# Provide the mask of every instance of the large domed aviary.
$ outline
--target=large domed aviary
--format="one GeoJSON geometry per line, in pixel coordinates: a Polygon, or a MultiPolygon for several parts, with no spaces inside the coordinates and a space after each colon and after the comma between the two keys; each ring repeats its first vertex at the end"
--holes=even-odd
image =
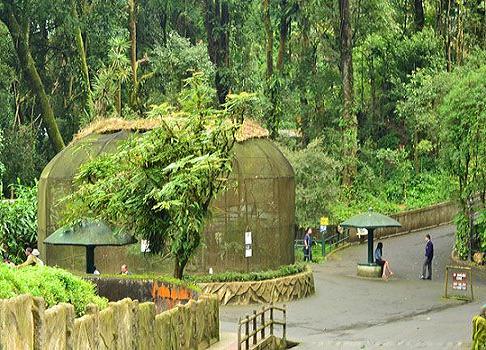
{"type": "MultiPolygon", "coordinates": [[[[233,149],[234,154],[233,169],[229,175],[227,188],[211,204],[212,215],[206,226],[201,246],[186,268],[187,272],[207,272],[211,267],[214,272],[233,271],[252,271],[270,269],[294,262],[293,240],[294,236],[295,196],[294,173],[291,165],[279,149],[267,136],[266,130],[252,122],[245,122],[239,132],[238,140],[233,149]],[[245,231],[252,231],[252,257],[245,258],[245,231]]],[[[72,191],[72,180],[81,164],[105,152],[114,152],[119,144],[135,131],[142,132],[158,125],[153,120],[143,121],[105,120],[81,132],[70,145],[52,159],[42,172],[39,182],[39,223],[38,240],[46,263],[81,272],[85,270],[85,249],[81,247],[43,245],[44,239],[60,227],[61,199],[72,191]]],[[[127,264],[133,273],[151,272],[170,273],[173,267],[172,262],[160,256],[142,252],[140,243],[122,247],[98,247],[95,251],[96,268],[103,273],[117,273],[121,264],[127,264]]]]}

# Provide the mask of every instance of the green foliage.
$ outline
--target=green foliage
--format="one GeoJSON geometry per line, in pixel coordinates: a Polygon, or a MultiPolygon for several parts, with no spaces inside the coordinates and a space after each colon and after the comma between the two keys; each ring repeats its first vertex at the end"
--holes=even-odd
{"type": "Polygon", "coordinates": [[[131,76],[130,61],[128,55],[130,44],[124,37],[118,36],[110,39],[110,47],[108,54],[107,64],[102,66],[98,71],[97,75],[94,77],[92,94],[93,104],[91,108],[93,115],[87,115],[82,119],[81,124],[87,124],[93,117],[99,117],[104,118],[112,116],[122,116],[122,110],[125,106],[123,102],[123,97],[128,95],[128,87],[126,86],[131,76]]]}
{"type": "Polygon", "coordinates": [[[2,162],[2,155],[4,147],[3,131],[0,128],[0,197],[2,196],[3,190],[3,176],[5,172],[6,169],[4,164],[2,162]]]}
{"type": "Polygon", "coordinates": [[[31,247],[36,244],[37,236],[37,185],[30,187],[23,186],[18,184],[11,187],[16,195],[16,199],[12,201],[6,200],[0,200],[0,248],[6,251],[10,259],[15,263],[19,263],[25,259],[24,251],[26,247],[31,247]]]}
{"type": "MultiPolygon", "coordinates": [[[[468,199],[478,193],[486,193],[486,115],[485,111],[486,101],[486,66],[484,66],[484,52],[478,51],[473,54],[464,66],[451,72],[438,74],[432,71],[421,71],[416,74],[406,88],[406,98],[399,106],[398,110],[407,120],[413,133],[415,166],[416,171],[423,168],[422,163],[435,165],[435,167],[442,166],[440,185],[432,182],[427,187],[419,187],[417,190],[429,196],[440,191],[434,189],[445,188],[448,193],[460,202],[462,211],[456,218],[457,228],[456,249],[462,258],[467,256],[469,240],[468,199]],[[435,160],[440,154],[441,164],[435,160]],[[447,180],[451,183],[447,189],[447,180]]],[[[480,204],[484,207],[485,203],[480,204]]]]}
{"type": "Polygon", "coordinates": [[[9,185],[14,184],[20,179],[23,184],[31,186],[35,184],[36,179],[46,164],[46,154],[39,146],[39,132],[34,125],[20,125],[18,126],[5,128],[4,136],[3,151],[0,151],[0,163],[5,164],[5,171],[1,180],[3,180],[3,193],[7,196],[11,195],[8,193],[9,185]]]}
{"type": "MultiPolygon", "coordinates": [[[[466,257],[469,238],[469,223],[467,219],[469,210],[468,203],[477,193],[486,194],[486,65],[458,77],[450,91],[444,98],[440,108],[440,114],[444,121],[441,133],[443,158],[450,175],[458,181],[457,197],[461,204],[462,212],[458,215],[457,223],[456,249],[462,259],[466,257]]],[[[485,206],[483,194],[481,206],[485,206]]]]}
{"type": "Polygon", "coordinates": [[[92,283],[85,281],[62,269],[49,267],[27,267],[19,269],[11,268],[4,264],[0,263],[0,298],[8,298],[23,294],[29,294],[36,296],[43,297],[49,308],[60,303],[69,303],[73,305],[77,316],[81,316],[84,314],[86,307],[89,303],[94,303],[102,309],[107,306],[107,300],[96,295],[95,291],[95,287],[92,283]]]}
{"type": "Polygon", "coordinates": [[[198,275],[186,276],[185,280],[195,283],[229,282],[261,281],[283,277],[303,272],[307,269],[306,264],[299,263],[299,264],[288,265],[282,266],[278,269],[265,271],[244,273],[234,272],[228,272],[210,275],[198,275]]]}
{"type": "Polygon", "coordinates": [[[123,226],[136,233],[138,237],[149,241],[151,251],[155,253],[168,252],[175,258],[175,277],[182,278],[182,271],[201,240],[201,233],[209,213],[209,203],[225,184],[225,176],[231,169],[231,151],[238,125],[230,120],[231,114],[228,110],[214,110],[211,106],[213,90],[206,85],[203,74],[196,74],[187,81],[188,88],[182,92],[179,102],[182,109],[175,111],[166,104],[153,107],[149,117],[161,119],[160,127],[132,137],[121,145],[116,153],[103,155],[82,165],[75,179],[77,190],[67,198],[66,223],[71,222],[83,217],[88,217],[104,220],[116,226],[123,226]]]}
{"type": "Polygon", "coordinates": [[[423,207],[450,199],[451,179],[446,173],[438,172],[423,172],[415,174],[407,151],[402,148],[397,150],[377,148],[369,143],[361,147],[361,159],[358,169],[358,173],[351,188],[341,188],[339,182],[340,161],[332,158],[326,151],[322,140],[318,139],[313,141],[304,149],[296,149],[290,142],[285,146],[281,146],[292,165],[296,175],[296,221],[300,227],[317,226],[319,218],[324,215],[329,216],[332,223],[337,224],[351,216],[367,210],[371,207],[378,212],[389,214],[423,207]]]}
{"type": "Polygon", "coordinates": [[[293,151],[289,149],[284,149],[286,155],[294,168],[296,185],[296,220],[300,226],[313,226],[320,217],[327,213],[331,212],[331,204],[335,202],[338,195],[338,185],[337,181],[340,168],[340,163],[331,158],[325,153],[322,140],[316,139],[308,145],[305,149],[293,151]]]}
{"type": "Polygon", "coordinates": [[[477,232],[476,231],[477,236],[479,239],[479,247],[482,251],[486,251],[486,209],[483,208],[483,209],[478,212],[478,215],[475,223],[477,232]]]}
{"type": "Polygon", "coordinates": [[[458,196],[464,208],[467,200],[476,193],[486,193],[486,65],[471,71],[462,76],[458,77],[450,91],[445,97],[440,107],[440,114],[444,122],[441,132],[442,145],[442,152],[448,171],[459,181],[459,191],[458,196]]]}
{"type": "Polygon", "coordinates": [[[155,74],[153,78],[147,83],[146,88],[152,96],[148,97],[149,101],[160,101],[161,97],[161,93],[166,96],[169,101],[175,100],[184,86],[184,81],[191,76],[193,72],[202,72],[210,82],[214,79],[214,68],[209,59],[206,46],[201,42],[194,45],[186,38],[181,36],[176,32],[172,32],[168,34],[166,45],[162,45],[156,46],[150,55],[153,60],[152,69],[155,74]],[[156,87],[163,87],[163,91],[155,88],[156,87]]]}
{"type": "Polygon", "coordinates": [[[455,249],[460,258],[464,260],[467,258],[469,247],[470,228],[468,215],[464,214],[464,212],[460,212],[454,217],[454,222],[456,226],[456,232],[455,249]]]}
{"type": "MultiPolygon", "coordinates": [[[[395,149],[413,139],[414,129],[421,126],[411,119],[416,113],[411,107],[412,113],[406,112],[406,116],[395,111],[400,111],[399,102],[403,97],[404,91],[403,86],[408,83],[416,71],[438,72],[443,69],[442,43],[440,38],[430,27],[409,36],[404,36],[398,31],[388,30],[370,34],[356,50],[355,61],[359,67],[356,71],[357,96],[359,96],[359,110],[361,121],[360,138],[363,142],[369,138],[377,141],[377,147],[395,149]],[[404,122],[409,124],[407,129],[403,131],[402,126],[404,122]]],[[[424,120],[428,119],[424,116],[424,120]]]]}

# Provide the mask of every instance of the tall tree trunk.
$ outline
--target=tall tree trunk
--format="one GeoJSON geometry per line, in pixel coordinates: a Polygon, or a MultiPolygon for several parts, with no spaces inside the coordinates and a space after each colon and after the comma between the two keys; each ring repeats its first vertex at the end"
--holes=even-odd
{"type": "Polygon", "coordinates": [[[270,8],[270,0],[262,0],[262,17],[266,38],[265,48],[266,54],[266,83],[265,92],[270,101],[271,107],[269,112],[267,124],[270,132],[270,138],[275,139],[278,133],[277,98],[277,85],[278,81],[274,81],[273,42],[273,35],[274,35],[271,23],[270,8]]]}
{"type": "Polygon", "coordinates": [[[138,91],[139,87],[138,74],[137,45],[137,19],[138,5],[137,0],[128,0],[129,10],[129,21],[130,43],[130,58],[132,74],[132,92],[130,98],[130,104],[133,108],[138,106],[138,91]]]}
{"type": "Polygon", "coordinates": [[[280,35],[279,43],[279,47],[276,66],[279,71],[283,70],[286,50],[287,37],[288,37],[290,21],[287,7],[288,5],[287,0],[281,0],[280,4],[281,10],[280,26],[280,30],[279,37],[280,35]]]}
{"type": "Polygon", "coordinates": [[[445,8],[446,12],[445,25],[445,33],[444,31],[445,39],[445,46],[446,54],[447,66],[447,70],[449,73],[452,69],[452,53],[451,32],[452,31],[451,24],[451,18],[450,14],[451,10],[451,0],[445,0],[445,8]]]}
{"type": "Polygon", "coordinates": [[[48,135],[55,151],[60,152],[65,146],[64,142],[55,119],[53,110],[51,105],[43,83],[37,70],[29,45],[29,24],[28,19],[21,18],[18,20],[16,15],[13,10],[12,5],[4,3],[6,14],[6,24],[12,37],[16,53],[21,67],[32,90],[38,99],[43,122],[47,130],[48,135]]]}
{"type": "Polygon", "coordinates": [[[415,24],[417,31],[421,31],[424,27],[425,21],[424,15],[423,0],[414,0],[415,20],[415,24]]]}
{"type": "Polygon", "coordinates": [[[269,0],[262,0],[263,10],[263,20],[266,37],[266,43],[265,47],[266,53],[266,73],[267,79],[271,77],[273,73],[273,31],[271,26],[270,7],[269,0]]]}
{"type": "Polygon", "coordinates": [[[309,67],[311,67],[311,59],[312,51],[309,37],[310,29],[309,19],[306,14],[302,14],[300,25],[302,38],[301,39],[301,53],[299,56],[300,61],[298,83],[300,84],[299,88],[301,111],[301,116],[300,127],[302,136],[301,143],[302,147],[306,147],[310,140],[309,130],[310,126],[309,119],[310,119],[309,104],[306,92],[308,87],[309,75],[309,67]]]}
{"type": "Polygon", "coordinates": [[[78,12],[76,6],[76,1],[73,0],[71,5],[72,7],[72,15],[74,19],[77,23],[75,23],[75,27],[74,32],[77,51],[80,62],[80,66],[83,79],[83,83],[85,90],[85,107],[89,115],[92,107],[92,93],[88,67],[86,51],[82,33],[81,28],[79,23],[79,19],[78,12]]]}
{"type": "Polygon", "coordinates": [[[357,168],[356,162],[357,146],[357,119],[353,109],[353,76],[352,53],[352,35],[350,5],[350,0],[338,0],[340,13],[340,42],[341,60],[340,64],[342,81],[343,99],[342,126],[343,124],[343,159],[344,163],[343,176],[343,184],[347,186],[351,185],[356,174],[357,168]]]}
{"type": "Polygon", "coordinates": [[[465,9],[463,3],[457,3],[456,26],[455,49],[455,60],[456,64],[461,65],[463,61],[464,51],[464,27],[463,20],[465,9]]]}
{"type": "Polygon", "coordinates": [[[219,63],[218,70],[215,77],[216,78],[215,85],[217,92],[219,103],[222,104],[226,101],[226,97],[230,91],[228,69],[230,64],[229,59],[229,25],[230,17],[228,1],[224,0],[220,4],[220,28],[218,38],[218,49],[219,55],[218,59],[219,63]]]}
{"type": "Polygon", "coordinates": [[[178,256],[176,256],[174,262],[174,268],[173,277],[178,279],[182,279],[184,269],[188,261],[180,260],[178,256]]]}
{"type": "Polygon", "coordinates": [[[215,82],[219,103],[223,104],[230,89],[228,72],[229,64],[229,30],[230,16],[228,0],[204,0],[205,18],[205,26],[208,44],[208,51],[211,62],[216,66],[215,82]]]}

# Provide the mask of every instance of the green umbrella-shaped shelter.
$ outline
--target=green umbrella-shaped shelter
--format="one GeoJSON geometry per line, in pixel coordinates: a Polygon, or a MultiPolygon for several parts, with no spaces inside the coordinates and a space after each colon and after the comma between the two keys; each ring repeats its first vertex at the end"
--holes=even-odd
{"type": "Polygon", "coordinates": [[[86,273],[94,273],[94,250],[96,246],[119,246],[132,244],[137,241],[122,229],[117,229],[113,230],[110,226],[105,223],[100,221],[83,220],[71,226],[67,227],[61,227],[44,240],[44,243],[50,245],[61,245],[86,246],[86,273]]]}
{"type": "Polygon", "coordinates": [[[366,228],[368,231],[368,264],[372,264],[374,259],[373,258],[373,246],[374,230],[378,228],[391,227],[401,227],[400,223],[392,218],[376,212],[372,212],[371,207],[367,212],[356,215],[344,221],[340,226],[347,228],[351,227],[358,228],[366,228]]]}

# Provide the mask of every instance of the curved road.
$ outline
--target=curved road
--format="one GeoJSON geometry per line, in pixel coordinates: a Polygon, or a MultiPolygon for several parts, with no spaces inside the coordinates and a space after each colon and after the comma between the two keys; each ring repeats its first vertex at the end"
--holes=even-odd
{"type": "MultiPolygon", "coordinates": [[[[288,338],[301,342],[297,349],[466,349],[471,337],[471,319],[486,300],[485,288],[486,276],[484,272],[475,274],[475,302],[469,303],[442,299],[444,287],[444,269],[447,264],[452,264],[450,255],[454,240],[454,226],[442,226],[437,228],[383,240],[384,247],[383,256],[390,261],[394,276],[388,281],[365,279],[356,277],[356,262],[366,261],[367,251],[366,245],[355,245],[335,253],[323,264],[313,266],[316,292],[314,296],[288,304],[288,338]],[[434,243],[435,256],[433,262],[433,281],[420,280],[425,244],[424,237],[426,233],[430,234],[434,243]]],[[[235,332],[238,318],[250,313],[258,307],[252,306],[243,307],[225,306],[221,308],[221,327],[223,332],[235,332]]]]}

